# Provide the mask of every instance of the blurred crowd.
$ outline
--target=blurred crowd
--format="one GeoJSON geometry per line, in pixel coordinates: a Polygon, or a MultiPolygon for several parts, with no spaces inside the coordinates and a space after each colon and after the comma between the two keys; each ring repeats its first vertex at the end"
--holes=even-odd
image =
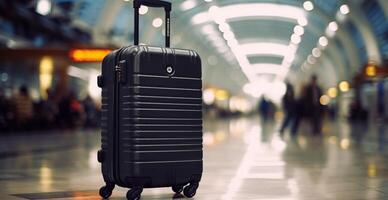
{"type": "Polygon", "coordinates": [[[30,94],[27,86],[21,86],[15,94],[8,98],[4,94],[0,89],[0,132],[13,131],[23,131],[59,128],[96,127],[99,125],[100,112],[98,107],[89,95],[82,100],[78,99],[74,92],[70,92],[60,97],[56,96],[51,90],[47,90],[47,100],[33,101],[30,94]]]}
{"type": "Polygon", "coordinates": [[[310,82],[302,88],[301,94],[299,98],[296,98],[293,87],[290,83],[286,83],[287,87],[285,96],[283,98],[283,105],[285,116],[282,125],[280,129],[280,133],[283,134],[286,127],[291,126],[291,135],[296,136],[301,120],[304,119],[309,122],[312,130],[312,135],[320,135],[323,116],[323,112],[324,108],[320,101],[322,94],[322,90],[317,82],[317,76],[313,75],[310,82]]]}
{"type": "MultiPolygon", "coordinates": [[[[320,102],[320,98],[322,95],[322,90],[317,82],[317,76],[313,75],[309,83],[301,88],[300,96],[296,97],[294,88],[292,84],[286,81],[286,92],[282,99],[282,105],[284,113],[284,117],[279,131],[281,135],[283,135],[287,127],[290,127],[290,132],[292,136],[296,136],[300,124],[303,119],[310,124],[312,135],[320,135],[323,117],[325,108],[320,102]]],[[[274,114],[276,111],[276,106],[272,102],[268,100],[263,97],[259,104],[259,111],[264,121],[274,118],[274,114]]]]}

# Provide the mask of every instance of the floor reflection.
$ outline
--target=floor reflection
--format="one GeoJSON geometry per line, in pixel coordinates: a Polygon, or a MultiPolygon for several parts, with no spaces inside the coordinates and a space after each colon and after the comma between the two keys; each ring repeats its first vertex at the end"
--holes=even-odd
{"type": "MultiPolygon", "coordinates": [[[[287,132],[282,136],[278,133],[279,125],[276,121],[263,122],[258,116],[244,118],[222,119],[206,119],[204,125],[204,175],[196,199],[356,199],[388,199],[388,153],[385,147],[387,131],[383,122],[372,125],[342,120],[324,123],[323,136],[312,136],[302,122],[298,137],[291,137],[287,132]]],[[[79,130],[67,132],[60,131],[47,133],[0,136],[0,195],[1,199],[98,199],[97,190],[102,184],[99,163],[95,160],[100,141],[98,130],[79,130]]],[[[174,196],[168,188],[146,189],[142,199],[181,199],[181,196],[174,196]]],[[[125,199],[126,188],[118,188],[111,199],[125,199]]]]}

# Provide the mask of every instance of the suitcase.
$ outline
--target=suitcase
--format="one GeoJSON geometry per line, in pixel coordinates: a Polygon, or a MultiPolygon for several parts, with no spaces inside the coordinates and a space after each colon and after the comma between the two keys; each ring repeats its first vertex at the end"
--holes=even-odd
{"type": "Polygon", "coordinates": [[[131,188],[127,194],[127,200],[140,199],[143,188],[166,187],[171,187],[175,193],[182,193],[187,197],[193,197],[199,185],[203,171],[202,130],[202,95],[201,62],[199,55],[194,51],[190,50],[170,48],[170,19],[171,3],[160,0],[134,0],[135,18],[135,24],[134,45],[121,48],[112,52],[105,57],[102,63],[102,73],[98,78],[98,86],[102,88],[101,147],[98,153],[98,160],[101,164],[103,177],[106,184],[99,191],[100,197],[109,198],[115,185],[131,188]],[[141,5],[153,7],[164,7],[166,14],[165,24],[166,48],[158,47],[139,45],[139,9],[141,5]]]}

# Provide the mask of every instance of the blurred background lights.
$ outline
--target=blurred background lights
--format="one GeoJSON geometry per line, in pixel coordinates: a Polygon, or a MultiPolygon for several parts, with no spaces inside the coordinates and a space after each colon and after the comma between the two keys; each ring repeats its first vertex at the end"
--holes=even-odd
{"type": "Polygon", "coordinates": [[[210,89],[205,89],[203,92],[203,100],[206,105],[212,105],[214,103],[215,99],[215,93],[214,89],[212,89],[208,88],[210,89]]]}
{"type": "Polygon", "coordinates": [[[321,50],[318,48],[314,48],[312,51],[312,55],[317,58],[321,56],[321,50]]]}
{"type": "Polygon", "coordinates": [[[206,146],[211,146],[215,144],[215,140],[214,135],[212,132],[205,132],[203,135],[203,144],[206,146]]]}
{"type": "Polygon", "coordinates": [[[40,93],[43,99],[47,99],[47,91],[51,86],[53,77],[54,63],[52,57],[46,56],[42,58],[39,65],[39,83],[40,93]]]}
{"type": "Polygon", "coordinates": [[[42,15],[48,15],[51,11],[51,9],[52,5],[50,0],[39,0],[37,1],[36,12],[37,12],[42,15]]]}
{"type": "Polygon", "coordinates": [[[333,21],[334,22],[330,22],[328,27],[330,31],[333,31],[334,32],[338,30],[338,26],[337,22],[333,21]]]}
{"type": "Polygon", "coordinates": [[[308,63],[311,64],[315,64],[316,62],[316,58],[314,56],[310,55],[309,55],[307,59],[308,63]]]}
{"type": "Polygon", "coordinates": [[[334,98],[336,98],[338,93],[337,90],[337,88],[333,87],[331,88],[329,88],[327,93],[329,97],[334,98]]]}
{"type": "Polygon", "coordinates": [[[340,12],[345,15],[349,13],[350,11],[349,6],[345,4],[340,7],[340,12]]]}
{"type": "Polygon", "coordinates": [[[148,12],[148,8],[149,7],[145,6],[142,5],[139,10],[139,14],[144,15],[148,12]]]}
{"type": "Polygon", "coordinates": [[[227,99],[229,95],[227,91],[225,90],[220,89],[216,90],[215,96],[216,100],[221,101],[227,100],[227,99]]]}
{"type": "Polygon", "coordinates": [[[97,70],[91,69],[88,74],[89,74],[88,88],[88,92],[92,98],[96,99],[100,99],[101,97],[101,88],[98,87],[96,83],[97,83],[97,76],[101,73],[97,70]]]}
{"type": "Polygon", "coordinates": [[[307,26],[308,24],[308,20],[305,18],[298,18],[298,20],[297,21],[300,26],[307,26]]]}
{"type": "Polygon", "coordinates": [[[153,26],[157,28],[161,26],[163,24],[163,20],[160,18],[155,18],[152,23],[153,26]]]}
{"type": "Polygon", "coordinates": [[[321,47],[326,47],[328,44],[328,39],[324,36],[323,36],[319,38],[319,45],[323,46],[321,47]]]}
{"type": "Polygon", "coordinates": [[[1,81],[6,82],[7,81],[9,76],[8,75],[7,73],[2,73],[0,77],[1,77],[1,81]]]}
{"type": "Polygon", "coordinates": [[[370,77],[372,77],[376,76],[376,66],[373,64],[368,64],[368,66],[366,68],[366,75],[370,77]]]}
{"type": "Polygon", "coordinates": [[[301,37],[299,35],[295,34],[294,33],[291,37],[291,42],[294,44],[299,44],[301,41],[301,37]]]}
{"type": "Polygon", "coordinates": [[[330,100],[330,97],[326,95],[322,95],[320,98],[320,104],[325,106],[329,104],[330,100]]]}
{"type": "Polygon", "coordinates": [[[342,81],[341,83],[340,81],[339,88],[341,92],[345,92],[349,91],[350,87],[350,84],[346,81],[342,81]]]}
{"type": "Polygon", "coordinates": [[[302,36],[304,33],[304,28],[301,26],[298,25],[294,27],[294,33],[300,36],[302,36]]]}
{"type": "Polygon", "coordinates": [[[346,138],[344,140],[343,138],[340,142],[340,147],[345,150],[347,150],[349,148],[350,144],[350,140],[346,138]]]}
{"type": "Polygon", "coordinates": [[[314,6],[312,2],[310,1],[305,1],[303,4],[303,8],[308,11],[312,11],[314,8],[314,6]]]}
{"type": "Polygon", "coordinates": [[[224,33],[230,31],[230,27],[227,23],[223,23],[219,25],[219,30],[224,33]]]}
{"type": "Polygon", "coordinates": [[[196,1],[192,0],[187,0],[183,2],[180,7],[181,7],[182,10],[188,10],[194,8],[196,5],[196,1]]]}
{"type": "Polygon", "coordinates": [[[375,177],[376,177],[377,173],[377,169],[376,164],[368,164],[368,177],[372,178],[375,177]]]}

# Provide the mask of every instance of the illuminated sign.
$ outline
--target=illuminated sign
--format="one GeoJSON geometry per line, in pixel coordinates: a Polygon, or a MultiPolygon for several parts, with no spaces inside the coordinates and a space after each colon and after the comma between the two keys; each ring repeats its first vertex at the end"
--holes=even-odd
{"type": "Polygon", "coordinates": [[[109,49],[74,49],[70,51],[69,55],[72,61],[77,62],[101,62],[105,56],[111,52],[111,50],[109,49]]]}
{"type": "Polygon", "coordinates": [[[376,76],[376,66],[374,65],[368,65],[365,70],[366,75],[370,77],[372,77],[376,76]]]}
{"type": "Polygon", "coordinates": [[[383,77],[388,77],[388,67],[385,65],[381,66],[381,67],[376,65],[375,63],[371,62],[367,65],[365,66],[364,71],[364,75],[371,78],[378,77],[382,78],[383,77]]]}

